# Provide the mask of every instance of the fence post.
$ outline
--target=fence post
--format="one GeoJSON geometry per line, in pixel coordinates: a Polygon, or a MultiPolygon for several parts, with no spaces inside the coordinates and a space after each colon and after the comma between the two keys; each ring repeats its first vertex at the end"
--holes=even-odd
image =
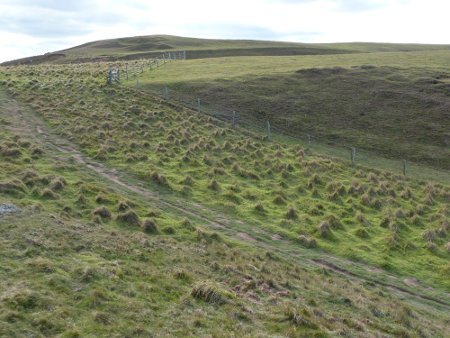
{"type": "Polygon", "coordinates": [[[233,110],[232,123],[233,128],[235,128],[236,124],[236,112],[234,111],[233,110]]]}
{"type": "Polygon", "coordinates": [[[269,120],[267,120],[267,124],[266,131],[267,141],[270,141],[270,124],[269,120]]]}
{"type": "Polygon", "coordinates": [[[356,149],[355,147],[351,147],[351,162],[353,167],[355,165],[356,153],[356,149]]]}
{"type": "Polygon", "coordinates": [[[308,141],[308,145],[311,145],[311,138],[310,134],[307,134],[308,141]]]}
{"type": "Polygon", "coordinates": [[[127,62],[125,66],[126,68],[126,80],[128,80],[128,64],[127,62]]]}
{"type": "Polygon", "coordinates": [[[201,109],[201,101],[199,97],[198,99],[198,113],[200,113],[201,109]]]}
{"type": "Polygon", "coordinates": [[[186,52],[184,49],[183,54],[183,59],[186,60],[186,52]]]}
{"type": "Polygon", "coordinates": [[[164,97],[166,100],[169,100],[169,91],[167,86],[165,86],[163,91],[164,97]]]}
{"type": "Polygon", "coordinates": [[[406,176],[407,172],[407,161],[405,160],[403,160],[403,175],[406,176]]]}
{"type": "Polygon", "coordinates": [[[107,81],[109,85],[110,84],[112,83],[112,70],[111,66],[109,66],[108,77],[107,81]]]}

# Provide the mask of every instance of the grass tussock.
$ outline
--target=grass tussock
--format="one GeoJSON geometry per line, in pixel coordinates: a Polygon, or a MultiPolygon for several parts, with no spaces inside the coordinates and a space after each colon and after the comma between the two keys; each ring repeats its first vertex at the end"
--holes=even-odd
{"type": "Polygon", "coordinates": [[[130,210],[120,213],[118,213],[116,217],[116,221],[125,225],[132,226],[141,226],[141,221],[139,217],[136,212],[130,209],[130,210]]]}
{"type": "Polygon", "coordinates": [[[218,285],[209,281],[203,281],[196,284],[193,288],[191,292],[191,296],[196,299],[198,299],[214,305],[222,305],[230,302],[231,294],[218,285]]]}
{"type": "Polygon", "coordinates": [[[147,233],[152,234],[158,233],[158,226],[155,220],[150,218],[145,220],[142,223],[142,227],[143,231],[147,233]]]}
{"type": "Polygon", "coordinates": [[[108,208],[104,206],[100,206],[93,211],[93,215],[98,216],[103,219],[111,219],[112,215],[108,208]]]}

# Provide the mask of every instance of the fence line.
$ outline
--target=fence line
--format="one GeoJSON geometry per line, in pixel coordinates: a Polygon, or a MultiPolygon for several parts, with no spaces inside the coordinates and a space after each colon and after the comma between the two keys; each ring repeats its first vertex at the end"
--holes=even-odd
{"type": "Polygon", "coordinates": [[[238,110],[234,108],[219,104],[194,96],[185,94],[171,89],[167,86],[156,86],[152,87],[146,87],[145,90],[165,100],[174,102],[196,111],[210,115],[224,122],[233,128],[239,127],[244,130],[255,132],[268,141],[282,138],[285,141],[299,143],[310,149],[326,155],[346,160],[353,166],[362,165],[370,168],[387,170],[397,174],[410,177],[412,176],[422,179],[435,179],[438,177],[443,180],[448,181],[450,177],[444,171],[419,164],[415,164],[403,158],[395,160],[376,155],[371,151],[362,148],[358,148],[351,144],[344,144],[329,140],[307,133],[302,134],[298,132],[293,131],[292,127],[298,126],[298,122],[287,121],[284,123],[275,120],[271,120],[266,116],[255,116],[251,114],[239,114],[238,110]]]}

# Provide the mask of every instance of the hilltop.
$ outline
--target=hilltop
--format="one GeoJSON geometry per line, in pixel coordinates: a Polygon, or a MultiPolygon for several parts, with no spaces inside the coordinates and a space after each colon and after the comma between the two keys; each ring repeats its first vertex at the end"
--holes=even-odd
{"type": "Polygon", "coordinates": [[[156,57],[160,56],[162,52],[178,50],[187,50],[187,58],[191,59],[233,56],[278,56],[301,55],[322,55],[379,52],[401,52],[443,50],[450,50],[450,45],[393,44],[385,43],[325,43],[319,44],[253,40],[209,39],[192,38],[166,35],[153,35],[101,40],[87,43],[67,49],[6,62],[1,65],[52,63],[64,63],[100,61],[127,60],[156,57]]]}

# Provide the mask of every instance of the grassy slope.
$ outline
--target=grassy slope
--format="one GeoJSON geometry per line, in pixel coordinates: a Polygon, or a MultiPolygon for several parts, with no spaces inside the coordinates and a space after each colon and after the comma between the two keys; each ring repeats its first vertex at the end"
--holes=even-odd
{"type": "Polygon", "coordinates": [[[5,64],[53,63],[88,62],[93,58],[113,58],[136,59],[143,57],[154,57],[159,55],[161,51],[180,50],[187,50],[187,58],[192,59],[230,56],[295,55],[317,55],[380,52],[396,52],[401,51],[406,52],[417,51],[450,50],[448,45],[393,44],[377,43],[341,43],[313,44],[271,41],[203,39],[164,35],[152,35],[113,39],[90,42],[82,45],[44,55],[31,57],[13,61],[5,64]]]}
{"type": "Polygon", "coordinates": [[[217,125],[209,118],[181,108],[173,108],[141,92],[122,87],[112,88],[104,87],[102,78],[107,66],[95,64],[81,67],[72,66],[11,68],[4,71],[4,83],[12,93],[39,111],[56,131],[79,144],[85,153],[127,172],[144,181],[147,186],[170,198],[177,196],[202,203],[233,216],[237,215],[248,223],[296,241],[300,234],[317,241],[320,247],[340,256],[374,264],[397,273],[414,276],[440,287],[449,288],[448,280],[444,278],[449,268],[446,247],[448,240],[449,186],[406,180],[388,172],[368,171],[349,167],[346,163],[309,155],[301,146],[261,142],[260,138],[217,125]]]}
{"type": "MultiPolygon", "coordinates": [[[[24,209],[20,215],[0,217],[0,336],[72,337],[87,336],[148,336],[153,334],[175,336],[286,336],[290,337],[311,336],[355,335],[369,337],[378,334],[444,337],[448,326],[445,309],[403,296],[401,301],[393,290],[353,280],[304,264],[302,260],[285,260],[272,253],[207,231],[196,217],[186,221],[176,212],[150,203],[105,181],[51,145],[47,135],[35,136],[33,119],[23,113],[25,108],[8,99],[0,90],[0,203],[13,203],[24,209]],[[158,225],[159,233],[147,234],[136,224],[115,220],[122,212],[118,208],[119,201],[126,201],[141,219],[152,217],[158,225]],[[93,214],[99,206],[106,206],[112,213],[111,219],[98,217],[93,214]]],[[[97,109],[86,95],[86,106],[97,109]]]]}
{"type": "Polygon", "coordinates": [[[160,94],[163,86],[168,86],[172,97],[193,103],[198,96],[202,99],[203,107],[211,112],[226,112],[228,120],[232,110],[237,110],[241,122],[263,129],[268,116],[274,130],[305,140],[308,133],[316,141],[333,145],[352,146],[368,150],[379,155],[400,160],[405,159],[443,169],[450,168],[450,146],[449,85],[450,74],[446,69],[449,65],[450,53],[446,51],[404,53],[379,53],[321,56],[238,58],[197,60],[174,63],[145,74],[140,80],[144,88],[160,94]]]}

